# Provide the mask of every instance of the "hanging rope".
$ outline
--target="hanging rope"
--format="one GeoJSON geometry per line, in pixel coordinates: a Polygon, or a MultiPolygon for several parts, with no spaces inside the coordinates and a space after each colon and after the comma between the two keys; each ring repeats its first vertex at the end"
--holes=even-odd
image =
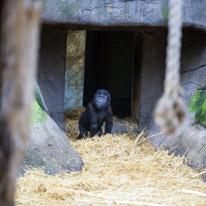
{"type": "Polygon", "coordinates": [[[158,103],[155,114],[155,121],[162,129],[166,134],[173,133],[182,121],[184,117],[185,113],[185,106],[180,95],[181,91],[180,80],[180,76],[179,72],[180,68],[181,44],[182,30],[182,0],[170,0],[169,7],[169,17],[168,28],[169,26],[168,41],[167,53],[166,64],[166,73],[165,82],[164,89],[165,87],[164,93],[158,103]]]}

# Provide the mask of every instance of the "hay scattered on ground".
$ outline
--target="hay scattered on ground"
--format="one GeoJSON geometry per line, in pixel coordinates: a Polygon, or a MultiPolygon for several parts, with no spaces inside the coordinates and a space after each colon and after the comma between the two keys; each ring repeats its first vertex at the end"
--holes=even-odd
{"type": "MultiPolygon", "coordinates": [[[[70,140],[73,139],[73,140],[77,139],[77,138],[79,134],[79,129],[78,125],[80,116],[85,110],[85,107],[79,107],[79,108],[72,110],[67,111],[65,115],[64,124],[65,122],[66,128],[70,131],[66,133],[66,134],[70,140]]],[[[132,128],[128,130],[128,135],[132,138],[136,138],[136,136],[134,132],[133,131],[137,130],[137,123],[132,120],[133,119],[126,117],[128,118],[122,119],[124,120],[117,118],[119,117],[114,116],[113,118],[114,124],[118,122],[122,122],[125,126],[128,126],[128,128],[132,128]]],[[[103,126],[103,130],[104,132],[104,128],[103,126]]]]}
{"type": "Polygon", "coordinates": [[[81,114],[85,111],[85,107],[78,107],[77,109],[69,110],[65,113],[65,120],[78,120],[81,114]]]}
{"type": "Polygon", "coordinates": [[[85,108],[80,108],[76,110],[69,111],[66,115],[65,123],[71,132],[67,134],[71,143],[83,158],[85,165],[83,171],[70,174],[61,174],[54,176],[49,176],[38,170],[32,170],[27,172],[24,177],[19,178],[16,196],[16,202],[17,206],[34,206],[91,205],[146,205],[157,206],[161,205],[174,206],[206,206],[206,185],[200,178],[206,171],[197,172],[183,164],[183,158],[173,156],[169,156],[167,151],[155,151],[151,144],[145,141],[144,133],[137,138],[132,132],[122,135],[108,135],[80,140],[76,140],[78,133],[78,121],[79,117],[85,108]]]}
{"type": "Polygon", "coordinates": [[[18,185],[16,197],[16,202],[17,206],[35,206],[86,205],[148,205],[187,206],[191,205],[200,206],[206,205],[206,198],[203,196],[206,191],[206,184],[201,181],[199,173],[194,171],[190,168],[183,164],[183,158],[168,155],[166,151],[155,151],[150,143],[140,140],[141,144],[134,145],[134,140],[126,135],[108,135],[100,137],[89,138],[77,141],[71,140],[72,144],[82,157],[85,164],[84,171],[70,174],[61,174],[54,176],[48,176],[37,170],[27,172],[24,177],[18,178],[18,185]],[[195,192],[200,192],[202,193],[193,194],[195,192]]]}
{"type": "Polygon", "coordinates": [[[69,139],[77,139],[77,138],[79,134],[78,120],[79,120],[81,114],[85,111],[85,107],[80,107],[74,110],[70,110],[67,112],[66,112],[64,121],[67,129],[70,131],[65,134],[67,135],[69,139]]]}

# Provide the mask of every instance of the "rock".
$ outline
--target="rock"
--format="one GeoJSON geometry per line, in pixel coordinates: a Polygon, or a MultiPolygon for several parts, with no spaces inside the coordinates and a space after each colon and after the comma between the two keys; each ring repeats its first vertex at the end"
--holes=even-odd
{"type": "Polygon", "coordinates": [[[69,172],[74,171],[81,171],[83,166],[83,162],[81,158],[77,152],[73,149],[66,136],[62,131],[51,118],[48,114],[47,115],[39,105],[37,101],[33,101],[31,122],[30,135],[28,142],[28,146],[22,168],[24,169],[33,168],[40,168],[44,170],[48,174],[55,174],[63,170],[65,170],[69,172]]]}
{"type": "MultiPolygon", "coordinates": [[[[76,25],[76,28],[85,28],[85,26],[99,26],[103,27],[108,26],[130,27],[153,26],[157,27],[162,26],[167,26],[168,14],[168,0],[109,0],[105,1],[77,0],[66,0],[62,1],[56,0],[44,0],[44,10],[42,19],[44,23],[53,23],[70,24],[74,28],[76,25]]],[[[200,0],[184,0],[184,9],[183,7],[184,16],[183,25],[186,27],[192,27],[201,29],[205,31],[206,25],[206,17],[205,13],[206,7],[206,1],[200,0]]]]}
{"type": "Polygon", "coordinates": [[[132,124],[129,120],[128,122],[127,119],[122,119],[116,118],[113,120],[113,124],[112,133],[115,134],[119,134],[130,133],[128,132],[132,131],[132,133],[136,134],[140,134],[139,133],[138,129],[137,124],[136,125],[133,121],[132,124]]]}

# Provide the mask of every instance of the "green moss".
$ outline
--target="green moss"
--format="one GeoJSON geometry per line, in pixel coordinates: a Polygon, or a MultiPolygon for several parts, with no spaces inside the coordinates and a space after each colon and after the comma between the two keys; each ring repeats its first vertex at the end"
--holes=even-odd
{"type": "Polygon", "coordinates": [[[35,87],[34,93],[35,99],[41,106],[43,103],[40,95],[37,88],[35,87]]]}
{"type": "Polygon", "coordinates": [[[162,6],[162,15],[164,19],[165,22],[169,21],[168,20],[169,15],[169,11],[168,7],[164,6],[163,8],[162,6]]]}
{"type": "Polygon", "coordinates": [[[192,99],[189,104],[189,110],[190,112],[194,112],[195,113],[195,117],[197,121],[205,125],[206,125],[206,90],[200,90],[202,91],[198,91],[194,97],[192,99]]]}
{"type": "Polygon", "coordinates": [[[32,104],[32,111],[31,120],[31,124],[38,123],[45,123],[46,119],[46,115],[45,113],[36,100],[34,100],[32,104]]]}

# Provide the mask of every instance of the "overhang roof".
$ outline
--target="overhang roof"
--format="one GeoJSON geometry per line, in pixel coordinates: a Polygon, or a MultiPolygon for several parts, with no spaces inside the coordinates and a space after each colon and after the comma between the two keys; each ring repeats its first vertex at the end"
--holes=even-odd
{"type": "MultiPolygon", "coordinates": [[[[168,12],[168,0],[44,0],[44,10],[42,18],[43,22],[48,24],[61,24],[68,25],[79,26],[87,28],[89,26],[110,27],[114,27],[118,26],[123,28],[126,27],[135,27],[146,26],[163,27],[167,26],[168,12]]],[[[183,25],[186,27],[193,27],[205,30],[206,26],[206,0],[184,0],[184,20],[183,25]]]]}

